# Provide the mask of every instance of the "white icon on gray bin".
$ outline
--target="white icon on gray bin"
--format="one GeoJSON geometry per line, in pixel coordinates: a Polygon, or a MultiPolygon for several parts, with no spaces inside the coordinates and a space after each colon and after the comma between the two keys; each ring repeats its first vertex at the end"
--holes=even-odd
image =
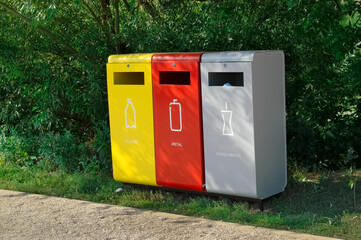
{"type": "Polygon", "coordinates": [[[233,136],[232,121],[232,116],[233,112],[229,110],[228,109],[227,102],[225,102],[225,110],[221,110],[223,122],[223,128],[222,135],[233,136]]]}

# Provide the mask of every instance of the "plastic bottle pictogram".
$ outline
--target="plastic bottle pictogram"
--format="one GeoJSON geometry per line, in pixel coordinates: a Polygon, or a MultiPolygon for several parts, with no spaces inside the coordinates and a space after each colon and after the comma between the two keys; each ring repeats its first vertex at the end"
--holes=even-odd
{"type": "Polygon", "coordinates": [[[126,128],[136,128],[136,114],[132,101],[132,99],[127,99],[127,104],[125,110],[125,120],[126,128]]]}
{"type": "Polygon", "coordinates": [[[225,107],[226,109],[221,111],[222,115],[223,123],[223,128],[222,135],[224,135],[233,136],[232,121],[232,111],[228,110],[227,102],[225,102],[225,107]]]}
{"type": "Polygon", "coordinates": [[[173,102],[171,102],[169,106],[170,122],[170,127],[171,131],[180,132],[182,131],[182,116],[181,105],[178,101],[177,103],[177,99],[174,99],[173,102]]]}

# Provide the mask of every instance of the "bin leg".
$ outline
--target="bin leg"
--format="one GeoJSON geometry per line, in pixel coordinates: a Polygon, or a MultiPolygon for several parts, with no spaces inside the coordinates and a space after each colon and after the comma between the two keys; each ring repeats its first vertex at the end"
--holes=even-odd
{"type": "Polygon", "coordinates": [[[263,200],[259,200],[259,209],[262,213],[264,210],[264,201],[263,200]]]}

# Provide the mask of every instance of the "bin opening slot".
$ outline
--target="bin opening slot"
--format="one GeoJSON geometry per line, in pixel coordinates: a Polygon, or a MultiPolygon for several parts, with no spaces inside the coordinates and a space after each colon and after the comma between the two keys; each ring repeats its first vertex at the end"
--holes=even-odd
{"type": "Polygon", "coordinates": [[[165,71],[160,71],[159,74],[160,84],[175,85],[190,85],[190,72],[183,72],[165,71]]]}
{"type": "Polygon", "coordinates": [[[243,72],[210,72],[208,73],[209,81],[209,86],[230,86],[243,87],[244,85],[244,76],[243,72]]]}
{"type": "Polygon", "coordinates": [[[114,85],[144,85],[144,72],[114,72],[114,85]]]}

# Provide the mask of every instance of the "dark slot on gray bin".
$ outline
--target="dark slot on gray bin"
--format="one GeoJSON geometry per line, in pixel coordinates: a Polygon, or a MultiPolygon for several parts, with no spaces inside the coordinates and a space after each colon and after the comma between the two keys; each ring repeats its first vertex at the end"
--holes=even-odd
{"type": "Polygon", "coordinates": [[[244,76],[243,72],[209,72],[209,86],[224,86],[226,83],[227,85],[226,86],[232,85],[231,86],[243,87],[244,85],[244,76]]]}
{"type": "Polygon", "coordinates": [[[114,72],[114,85],[144,85],[144,72],[114,72]]]}
{"type": "Polygon", "coordinates": [[[177,85],[190,85],[190,72],[181,72],[161,71],[159,72],[160,84],[177,85]]]}

